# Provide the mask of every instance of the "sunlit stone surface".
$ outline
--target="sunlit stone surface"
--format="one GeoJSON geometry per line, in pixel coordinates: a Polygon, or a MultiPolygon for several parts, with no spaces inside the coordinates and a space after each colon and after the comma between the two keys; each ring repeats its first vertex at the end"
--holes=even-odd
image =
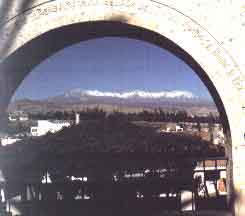
{"type": "MultiPolygon", "coordinates": [[[[213,0],[215,1],[205,0],[200,1],[188,0],[183,1],[175,0],[57,0],[53,1],[41,0],[20,0],[16,1],[2,0],[0,3],[0,62],[5,62],[6,59],[11,62],[11,55],[33,39],[51,30],[64,26],[76,23],[91,21],[104,21],[102,20],[115,21],[130,24],[156,32],[168,38],[179,46],[192,56],[195,61],[200,65],[214,85],[223,103],[229,122],[231,133],[231,141],[227,140],[227,145],[231,145],[233,160],[233,180],[235,188],[241,197],[235,201],[236,215],[245,215],[245,162],[244,158],[245,150],[245,142],[244,138],[245,126],[240,119],[245,118],[245,45],[244,41],[245,35],[245,2],[240,0],[213,0]]],[[[13,71],[6,66],[0,65],[0,112],[5,109],[12,93],[19,84],[13,85],[17,71],[13,71]]],[[[210,85],[206,81],[205,85],[210,85]]]]}

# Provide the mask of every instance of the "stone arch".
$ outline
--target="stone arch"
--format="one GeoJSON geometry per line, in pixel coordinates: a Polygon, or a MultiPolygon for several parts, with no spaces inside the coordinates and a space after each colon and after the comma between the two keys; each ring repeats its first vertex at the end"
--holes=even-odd
{"type": "Polygon", "coordinates": [[[241,120],[242,116],[241,97],[241,90],[243,87],[243,75],[234,59],[208,31],[192,18],[166,4],[151,0],[75,0],[57,0],[53,1],[38,1],[30,5],[26,5],[23,11],[17,12],[15,16],[9,17],[0,27],[0,52],[1,56],[0,69],[0,110],[3,112],[16,88],[25,76],[36,64],[56,51],[70,44],[83,40],[93,38],[100,36],[106,36],[106,31],[109,36],[123,36],[136,38],[151,42],[168,49],[188,63],[197,72],[199,76],[204,82],[213,96],[225,123],[226,128],[230,133],[230,153],[232,152],[233,164],[233,178],[235,189],[240,190],[243,186],[245,178],[242,174],[242,155],[238,152],[242,150],[243,134],[241,120]],[[165,39],[163,44],[161,38],[165,39]],[[112,27],[114,24],[114,32],[112,27]]]}

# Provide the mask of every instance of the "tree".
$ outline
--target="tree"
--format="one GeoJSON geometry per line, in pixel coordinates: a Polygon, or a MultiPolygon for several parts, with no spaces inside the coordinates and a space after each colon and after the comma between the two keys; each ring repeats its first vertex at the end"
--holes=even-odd
{"type": "Polygon", "coordinates": [[[201,131],[201,125],[199,121],[197,123],[197,129],[200,134],[201,131]]]}
{"type": "Polygon", "coordinates": [[[210,142],[213,143],[214,139],[214,133],[213,135],[214,131],[214,123],[213,122],[209,122],[208,125],[208,129],[210,137],[210,142]]]}

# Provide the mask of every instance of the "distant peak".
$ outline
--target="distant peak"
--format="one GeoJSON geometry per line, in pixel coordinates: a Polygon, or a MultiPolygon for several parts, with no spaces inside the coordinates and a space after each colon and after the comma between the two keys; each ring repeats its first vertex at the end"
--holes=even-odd
{"type": "Polygon", "coordinates": [[[107,91],[91,90],[87,90],[75,89],[65,93],[66,96],[76,96],[77,94],[82,95],[92,96],[99,97],[109,97],[125,99],[136,97],[145,98],[156,98],[154,99],[161,98],[190,98],[188,99],[199,98],[192,93],[193,92],[177,90],[171,91],[161,91],[157,92],[147,91],[137,90],[121,92],[111,92],[107,91]]]}

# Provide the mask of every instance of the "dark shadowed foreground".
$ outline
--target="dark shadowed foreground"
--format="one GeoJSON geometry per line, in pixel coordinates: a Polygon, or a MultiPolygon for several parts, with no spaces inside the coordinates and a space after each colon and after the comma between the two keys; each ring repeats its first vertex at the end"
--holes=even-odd
{"type": "Polygon", "coordinates": [[[2,147],[0,151],[1,157],[1,169],[6,180],[2,185],[5,191],[8,204],[16,208],[21,215],[86,215],[157,215],[181,215],[187,215],[191,212],[180,213],[185,205],[195,205],[196,210],[201,210],[206,208],[225,209],[226,203],[226,198],[219,195],[215,197],[199,197],[200,179],[194,177],[194,169],[204,158],[224,157],[224,151],[222,147],[214,146],[200,138],[181,134],[159,134],[155,129],[136,125],[123,119],[106,118],[101,120],[85,121],[80,124],[66,128],[55,134],[48,134],[42,137],[27,139],[6,147],[2,147]],[[181,197],[182,191],[190,191],[193,199],[184,201],[181,197]]]}

